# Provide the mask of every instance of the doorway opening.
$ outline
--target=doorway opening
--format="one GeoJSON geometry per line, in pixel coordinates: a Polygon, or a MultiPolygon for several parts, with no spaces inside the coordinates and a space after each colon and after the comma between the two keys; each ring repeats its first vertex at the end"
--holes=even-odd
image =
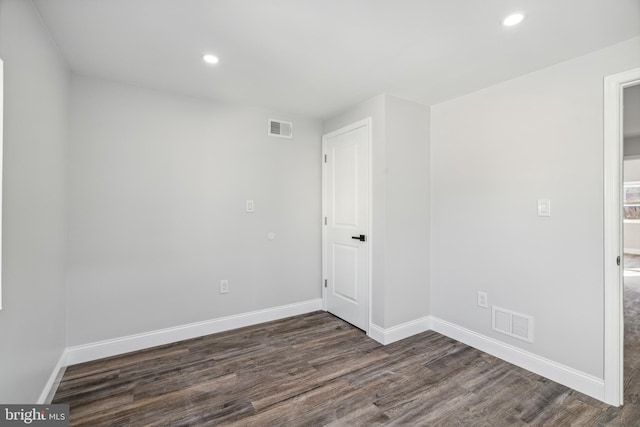
{"type": "Polygon", "coordinates": [[[623,337],[624,346],[623,369],[625,373],[623,383],[623,398],[640,394],[640,382],[631,379],[640,377],[640,84],[623,88],[622,136],[623,140],[623,193],[622,197],[623,237],[623,305],[624,330],[623,337]]]}
{"type": "MultiPolygon", "coordinates": [[[[640,68],[606,77],[604,82],[604,269],[604,381],[603,400],[612,405],[619,406],[624,403],[625,390],[624,375],[625,370],[636,369],[633,365],[625,366],[625,360],[630,361],[629,357],[624,358],[627,351],[631,357],[636,350],[640,353],[640,341],[635,348],[636,341],[632,335],[625,336],[625,288],[623,282],[624,250],[625,244],[624,239],[623,220],[626,210],[628,215],[633,215],[639,206],[633,206],[635,188],[631,184],[624,187],[624,155],[633,156],[630,147],[625,152],[624,103],[625,91],[640,84],[640,68]]],[[[627,324],[627,335],[633,330],[633,318],[627,324]]],[[[631,269],[632,261],[628,257],[627,262],[631,269]]],[[[633,315],[632,311],[626,310],[628,315],[633,315]]],[[[627,132],[632,124],[627,123],[627,132]]],[[[632,171],[629,166],[627,172],[632,171]]]]}

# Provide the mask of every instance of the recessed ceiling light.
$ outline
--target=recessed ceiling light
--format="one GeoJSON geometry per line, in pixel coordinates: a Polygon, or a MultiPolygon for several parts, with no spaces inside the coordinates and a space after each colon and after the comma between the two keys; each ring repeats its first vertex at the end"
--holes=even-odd
{"type": "Polygon", "coordinates": [[[203,57],[203,61],[209,64],[217,64],[219,61],[218,57],[214,56],[216,55],[209,54],[205,54],[203,57]]]}
{"type": "Polygon", "coordinates": [[[503,25],[506,26],[513,26],[519,24],[524,18],[524,14],[520,13],[516,13],[508,16],[503,20],[503,25]]]}

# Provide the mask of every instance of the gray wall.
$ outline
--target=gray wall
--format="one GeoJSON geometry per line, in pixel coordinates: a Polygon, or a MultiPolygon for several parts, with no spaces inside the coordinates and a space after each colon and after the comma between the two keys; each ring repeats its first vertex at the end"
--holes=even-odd
{"type": "Polygon", "coordinates": [[[421,318],[429,314],[430,282],[430,196],[429,190],[430,170],[429,166],[430,111],[428,107],[387,95],[386,102],[386,229],[385,328],[421,318]]]}
{"type": "Polygon", "coordinates": [[[64,276],[65,250],[65,188],[68,118],[68,99],[69,71],[41,24],[31,2],[22,0],[1,0],[0,5],[0,56],[4,61],[4,139],[2,288],[3,307],[0,313],[0,403],[36,402],[65,347],[65,305],[64,276]]]}
{"type": "Polygon", "coordinates": [[[625,88],[623,92],[623,99],[624,103],[623,108],[624,114],[623,118],[624,147],[624,156],[635,156],[640,155],[640,84],[634,86],[625,88]]]}
{"type": "Polygon", "coordinates": [[[428,107],[384,94],[373,98],[335,117],[325,120],[323,133],[328,133],[367,117],[372,117],[372,151],[373,155],[372,188],[372,234],[373,238],[372,271],[372,321],[377,326],[387,328],[428,316],[429,296],[429,235],[430,215],[428,186],[429,182],[429,131],[430,111],[428,107]]]}
{"type": "Polygon", "coordinates": [[[68,345],[76,345],[313,299],[321,297],[321,122],[302,117],[259,109],[228,106],[75,75],[72,80],[69,194],[68,345]],[[294,121],[294,140],[267,137],[267,118],[294,121]],[[230,293],[219,295],[219,279],[229,279],[230,293]],[[255,200],[255,213],[245,213],[245,199],[255,200]],[[275,241],[266,239],[269,232],[277,233],[275,241]]]}
{"type": "Polygon", "coordinates": [[[625,137],[635,137],[640,139],[640,84],[635,85],[624,89],[623,94],[623,100],[624,104],[623,107],[624,133],[625,137]]]}
{"type": "Polygon", "coordinates": [[[603,77],[640,66],[640,38],[631,40],[432,107],[432,274],[431,311],[433,315],[476,332],[499,340],[600,378],[603,373],[603,77]],[[487,291],[490,304],[533,316],[535,320],[535,341],[532,345],[491,331],[490,311],[476,306],[477,290],[487,291]],[[552,217],[536,217],[537,198],[550,198],[552,217]]]}
{"type": "Polygon", "coordinates": [[[640,155],[640,135],[635,137],[624,137],[624,156],[635,156],[640,155]]]}

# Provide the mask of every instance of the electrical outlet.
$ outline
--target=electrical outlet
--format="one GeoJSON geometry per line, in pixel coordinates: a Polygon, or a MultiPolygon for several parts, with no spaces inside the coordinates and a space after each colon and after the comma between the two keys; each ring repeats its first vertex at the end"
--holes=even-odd
{"type": "Polygon", "coordinates": [[[484,308],[488,308],[488,298],[487,293],[479,291],[478,290],[477,297],[477,305],[484,308]]]}
{"type": "Polygon", "coordinates": [[[228,280],[220,280],[220,294],[228,293],[229,291],[229,284],[228,280]]]}

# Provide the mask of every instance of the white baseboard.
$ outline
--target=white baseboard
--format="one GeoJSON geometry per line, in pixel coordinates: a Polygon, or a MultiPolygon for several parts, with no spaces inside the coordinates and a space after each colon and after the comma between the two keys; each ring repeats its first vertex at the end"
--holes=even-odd
{"type": "Polygon", "coordinates": [[[632,248],[624,248],[623,251],[623,253],[628,254],[640,255],[640,249],[632,248]]]}
{"type": "Polygon", "coordinates": [[[67,365],[66,361],[66,357],[67,353],[65,349],[61,355],[36,403],[39,404],[49,404],[52,400],[60,382],[64,373],[65,369],[67,365]]]}
{"type": "Polygon", "coordinates": [[[518,348],[435,317],[431,317],[431,329],[437,332],[525,369],[602,401],[604,401],[604,380],[518,348]]]}
{"type": "Polygon", "coordinates": [[[371,323],[369,330],[368,336],[381,344],[386,345],[423,332],[427,331],[431,328],[430,317],[428,316],[385,329],[371,323]]]}
{"type": "MultiPolygon", "coordinates": [[[[322,299],[316,299],[303,302],[164,329],[67,348],[60,358],[37,403],[50,403],[65,366],[71,365],[188,339],[316,311],[322,310],[322,299]]],[[[433,316],[428,316],[386,329],[371,323],[368,336],[381,344],[386,345],[425,331],[432,330],[559,383],[604,402],[604,381],[601,379],[475,332],[433,316]]]]}
{"type": "Polygon", "coordinates": [[[199,322],[102,341],[67,348],[65,353],[66,359],[66,365],[71,365],[157,346],[248,326],[321,310],[322,306],[321,298],[308,301],[235,315],[199,322]]]}

